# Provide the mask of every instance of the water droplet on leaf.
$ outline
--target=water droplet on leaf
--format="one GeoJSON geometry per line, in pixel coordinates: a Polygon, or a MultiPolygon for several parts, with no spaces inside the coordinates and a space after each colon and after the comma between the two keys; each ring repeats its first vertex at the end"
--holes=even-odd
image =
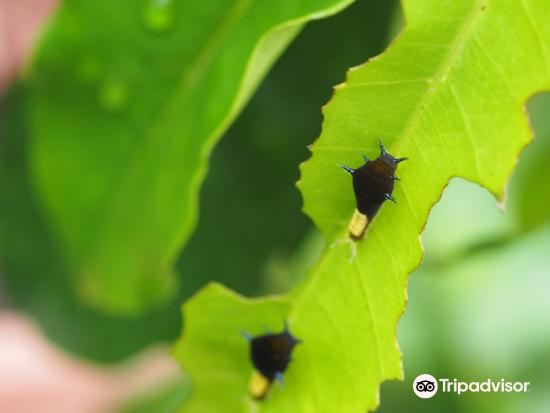
{"type": "Polygon", "coordinates": [[[174,0],[146,0],[144,11],[144,18],[146,26],[152,31],[156,33],[163,33],[169,30],[174,25],[174,0]]]}
{"type": "Polygon", "coordinates": [[[108,79],[102,86],[99,91],[99,102],[104,109],[110,112],[119,112],[127,105],[129,92],[127,83],[118,80],[108,79]]]}

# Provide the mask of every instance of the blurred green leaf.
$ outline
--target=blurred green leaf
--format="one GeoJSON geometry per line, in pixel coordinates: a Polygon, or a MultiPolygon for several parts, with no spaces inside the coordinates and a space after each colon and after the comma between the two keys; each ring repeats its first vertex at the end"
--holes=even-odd
{"type": "Polygon", "coordinates": [[[176,305],[139,317],[111,317],[95,311],[84,305],[75,296],[70,279],[70,271],[65,264],[56,242],[44,222],[34,197],[25,165],[25,157],[27,153],[27,133],[19,103],[14,105],[4,105],[0,113],[0,257],[1,264],[0,288],[11,306],[25,311],[38,321],[46,334],[67,350],[76,353],[81,357],[107,362],[119,360],[155,342],[171,339],[176,335],[179,322],[176,305]]]}
{"type": "Polygon", "coordinates": [[[31,170],[39,197],[79,279],[81,292],[96,305],[116,312],[134,312],[145,308],[165,297],[172,289],[173,279],[169,276],[175,256],[188,238],[196,220],[197,192],[205,174],[208,156],[215,142],[242,108],[270,66],[306,21],[334,14],[353,0],[287,1],[273,3],[223,0],[213,3],[191,3],[178,0],[148,0],[139,4],[130,0],[116,2],[73,0],[64,3],[42,40],[27,78],[25,96],[32,137],[31,170]]]}
{"type": "MultiPolygon", "coordinates": [[[[349,73],[347,83],[337,88],[333,101],[327,104],[322,136],[313,148],[314,157],[304,165],[300,187],[304,195],[305,209],[321,229],[329,242],[346,237],[347,225],[355,206],[349,176],[337,169],[337,163],[360,164],[359,150],[373,158],[379,137],[383,140],[391,153],[413,158],[399,169],[403,182],[394,192],[399,204],[384,207],[371,225],[365,239],[358,244],[358,255],[352,265],[348,264],[349,250],[345,245],[327,250],[317,266],[290,295],[292,307],[288,316],[295,335],[304,341],[287,373],[284,391],[274,390],[268,399],[254,408],[260,411],[320,412],[325,411],[363,411],[378,405],[378,387],[381,380],[402,377],[400,357],[395,340],[395,326],[405,304],[405,285],[408,274],[421,262],[421,248],[418,237],[424,226],[430,209],[437,201],[450,177],[460,176],[483,185],[500,199],[520,149],[531,139],[527,120],[520,109],[528,97],[536,91],[550,87],[550,70],[546,56],[550,56],[550,25],[545,16],[550,10],[545,1],[519,2],[446,1],[425,0],[421,2],[404,2],[408,26],[397,42],[384,55],[349,73]]],[[[194,363],[187,369],[198,384],[194,403],[182,411],[200,411],[201,403],[208,403],[209,411],[228,411],[203,394],[224,395],[230,385],[233,411],[249,411],[251,402],[246,395],[250,368],[245,366],[246,344],[238,345],[233,332],[236,328],[248,329],[247,321],[253,326],[273,320],[271,313],[253,317],[249,308],[235,297],[229,303],[217,299],[218,292],[208,288],[184,308],[188,327],[176,354],[184,365],[194,359],[205,359],[215,351],[217,368],[194,363]],[[203,302],[217,303],[215,313],[204,315],[203,302]],[[223,307],[232,314],[223,318],[223,307]]]]}

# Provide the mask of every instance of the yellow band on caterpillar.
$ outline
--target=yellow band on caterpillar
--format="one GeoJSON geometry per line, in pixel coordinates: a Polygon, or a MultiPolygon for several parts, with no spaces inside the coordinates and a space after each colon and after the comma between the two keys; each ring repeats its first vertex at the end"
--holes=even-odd
{"type": "Polygon", "coordinates": [[[364,234],[368,224],[368,217],[364,214],[355,209],[354,214],[350,222],[348,229],[350,237],[355,240],[358,240],[362,238],[364,234]]]}
{"type": "Polygon", "coordinates": [[[265,377],[261,374],[259,372],[255,371],[252,376],[250,381],[249,388],[250,395],[257,400],[262,400],[267,393],[269,389],[271,384],[270,380],[265,377]]]}

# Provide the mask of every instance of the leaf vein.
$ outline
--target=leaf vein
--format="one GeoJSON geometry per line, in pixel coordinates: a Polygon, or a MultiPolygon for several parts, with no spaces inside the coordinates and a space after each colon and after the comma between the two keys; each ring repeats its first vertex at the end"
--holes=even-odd
{"type": "Polygon", "coordinates": [[[544,47],[545,43],[543,37],[538,29],[533,17],[530,9],[527,3],[523,0],[521,0],[520,3],[525,12],[530,27],[533,32],[539,46],[541,50],[543,58],[545,64],[545,68],[549,81],[550,79],[550,58],[548,55],[548,50],[544,47]]]}
{"type": "Polygon", "coordinates": [[[450,84],[450,91],[452,96],[456,103],[460,113],[464,125],[466,129],[466,134],[470,143],[472,150],[472,154],[476,170],[477,179],[481,181],[481,169],[480,160],[476,149],[475,140],[472,129],[470,121],[467,115],[454,87],[450,84]]]}

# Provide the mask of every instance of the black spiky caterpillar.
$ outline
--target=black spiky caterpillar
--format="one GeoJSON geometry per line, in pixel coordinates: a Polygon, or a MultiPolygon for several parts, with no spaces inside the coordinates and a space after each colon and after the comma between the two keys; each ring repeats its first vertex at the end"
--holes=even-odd
{"type": "Polygon", "coordinates": [[[369,224],[377,213],[383,203],[388,200],[396,202],[392,195],[394,187],[394,182],[400,179],[395,176],[395,172],[399,163],[409,158],[397,158],[386,152],[384,145],[380,141],[380,155],[374,160],[370,160],[363,154],[361,154],[365,160],[365,164],[356,169],[341,165],[346,171],[352,175],[353,185],[356,201],[356,209],[348,228],[350,238],[355,241],[361,240],[369,224]]]}
{"type": "Polygon", "coordinates": [[[247,335],[246,336],[250,344],[250,358],[257,372],[252,378],[250,384],[250,393],[253,398],[260,400],[264,398],[272,383],[276,379],[282,382],[284,377],[282,375],[287,368],[291,360],[291,355],[295,345],[302,341],[292,335],[286,322],[284,329],[281,333],[269,333],[254,337],[247,335]]]}

